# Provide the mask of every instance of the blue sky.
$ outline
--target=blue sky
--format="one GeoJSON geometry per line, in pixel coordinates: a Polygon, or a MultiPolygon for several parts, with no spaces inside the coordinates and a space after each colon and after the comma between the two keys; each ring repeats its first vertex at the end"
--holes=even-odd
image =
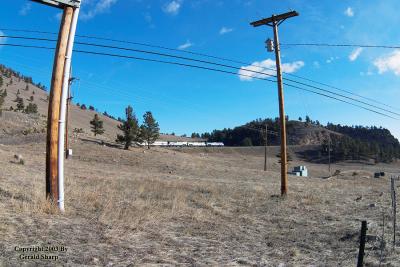
{"type": "MultiPolygon", "coordinates": [[[[256,64],[250,67],[257,70],[257,66],[274,67],[274,54],[267,52],[264,46],[265,39],[272,36],[272,29],[268,27],[253,28],[249,25],[251,21],[293,9],[299,12],[300,16],[286,21],[280,27],[280,43],[354,43],[391,45],[400,44],[400,18],[395,11],[400,9],[399,0],[326,1],[314,0],[250,1],[172,0],[84,0],[77,32],[82,35],[91,35],[153,44],[225,57],[256,64]]],[[[178,134],[209,131],[226,127],[233,127],[257,118],[278,117],[277,84],[225,74],[126,59],[110,58],[75,53],[73,59],[73,75],[81,80],[73,86],[75,101],[95,106],[100,111],[106,111],[114,115],[123,117],[125,107],[132,104],[139,118],[149,109],[159,122],[162,132],[174,132],[178,134]]],[[[308,47],[294,47],[282,46],[282,60],[286,71],[311,79],[330,84],[399,108],[400,90],[400,50],[308,47]]],[[[400,138],[400,122],[355,107],[291,88],[285,88],[286,114],[294,119],[308,115],[315,120],[352,125],[377,125],[390,129],[396,137],[400,138]]],[[[24,0],[7,1],[0,11],[0,28],[19,28],[54,32],[58,31],[60,14],[59,10],[24,0]]],[[[6,64],[44,84],[49,85],[54,52],[6,47],[1,47],[0,52],[0,63],[6,64]]],[[[141,54],[113,51],[117,53],[137,56],[141,54]]],[[[41,34],[24,34],[25,35],[49,37],[41,34]]],[[[3,30],[4,35],[18,34],[3,30]]],[[[7,43],[18,43],[9,38],[7,43]]],[[[93,49],[77,45],[76,48],[93,49]]]]}

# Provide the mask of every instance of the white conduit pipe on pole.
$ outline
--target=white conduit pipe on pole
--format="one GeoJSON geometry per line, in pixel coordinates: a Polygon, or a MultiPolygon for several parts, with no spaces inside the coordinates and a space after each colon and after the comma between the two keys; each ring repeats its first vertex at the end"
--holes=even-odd
{"type": "Polygon", "coordinates": [[[65,132],[66,110],[67,106],[68,90],[70,79],[70,75],[71,61],[74,42],[75,36],[79,13],[80,8],[78,6],[74,11],[73,16],[68,43],[65,64],[64,69],[64,73],[61,98],[60,109],[59,131],[58,154],[58,189],[59,193],[58,206],[61,212],[64,212],[64,161],[65,153],[64,149],[65,143],[65,132]]]}

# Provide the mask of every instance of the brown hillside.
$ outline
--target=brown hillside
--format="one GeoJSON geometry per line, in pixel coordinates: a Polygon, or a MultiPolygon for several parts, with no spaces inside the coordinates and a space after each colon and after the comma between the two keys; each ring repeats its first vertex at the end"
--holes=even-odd
{"type": "MultiPolygon", "coordinates": [[[[26,131],[34,133],[44,133],[45,131],[47,116],[48,108],[48,93],[34,85],[16,77],[8,78],[3,76],[3,85],[1,89],[7,89],[7,95],[3,108],[5,110],[9,110],[11,106],[15,110],[17,103],[13,101],[16,99],[16,95],[19,89],[20,95],[24,101],[26,107],[30,102],[30,98],[33,94],[34,100],[31,102],[38,105],[38,116],[29,115],[18,112],[11,112],[3,111],[3,117],[0,124],[0,135],[20,134],[26,131]],[[29,90],[25,90],[27,84],[29,90]],[[9,83],[12,79],[12,84],[9,83]]],[[[93,135],[90,130],[90,126],[89,122],[93,119],[94,114],[98,114],[100,119],[104,121],[105,134],[98,139],[104,139],[108,141],[114,141],[119,130],[118,130],[117,126],[119,122],[106,116],[99,112],[88,110],[83,110],[75,104],[70,105],[70,118],[69,135],[72,135],[74,128],[82,128],[85,132],[81,135],[89,137],[93,135]]],[[[189,141],[198,140],[185,137],[181,137],[172,135],[160,135],[160,140],[173,141],[189,141]]]]}

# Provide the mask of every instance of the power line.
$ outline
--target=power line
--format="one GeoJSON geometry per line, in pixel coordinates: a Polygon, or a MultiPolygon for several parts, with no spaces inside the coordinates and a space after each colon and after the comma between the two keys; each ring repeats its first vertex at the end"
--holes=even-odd
{"type": "Polygon", "coordinates": [[[358,107],[375,113],[388,117],[393,119],[398,120],[398,119],[386,114],[361,106],[357,104],[352,103],[341,99],[321,93],[317,92],[307,89],[292,85],[285,83],[283,83],[284,85],[301,90],[307,91],[316,94],[333,99],[358,107]]]}
{"type": "Polygon", "coordinates": [[[280,45],[287,46],[307,46],[326,47],[347,47],[366,48],[374,48],[393,49],[399,49],[400,47],[400,46],[388,45],[374,45],[354,44],[337,44],[319,43],[280,43],[280,45]]]}
{"type": "MultiPolygon", "coordinates": [[[[221,57],[206,54],[202,53],[178,49],[157,45],[147,43],[127,41],[128,40],[122,40],[86,35],[76,35],[76,37],[98,40],[115,42],[119,43],[130,44],[161,49],[200,56],[210,58],[221,60],[234,63],[248,65],[253,65],[247,62],[221,57]]],[[[333,86],[307,78],[297,75],[286,72],[284,72],[286,75],[298,78],[321,85],[359,97],[379,104],[393,109],[400,110],[397,108],[371,98],[365,97],[347,90],[341,89],[337,87],[333,86]]],[[[40,31],[34,30],[19,29],[9,28],[0,28],[0,30],[7,31],[15,32],[36,33],[44,34],[57,35],[57,33],[53,32],[40,31]]],[[[343,46],[373,47],[390,48],[398,48],[395,46],[382,46],[360,45],[340,45],[343,46]]],[[[276,71],[276,69],[267,67],[259,67],[263,70],[269,70],[276,71]]],[[[319,45],[317,44],[280,44],[283,45],[294,45],[319,45]]]]}
{"type": "MultiPolygon", "coordinates": [[[[165,64],[181,66],[194,68],[212,71],[234,75],[237,75],[245,77],[250,77],[255,79],[262,80],[270,82],[276,82],[276,81],[265,78],[251,76],[251,75],[242,74],[219,69],[189,64],[184,63],[167,61],[161,60],[144,58],[124,55],[115,54],[98,52],[89,51],[83,50],[78,50],[74,49],[74,52],[86,54],[98,55],[114,57],[121,58],[125,58],[151,62],[161,63],[165,64]]],[[[391,116],[378,111],[367,108],[335,97],[296,86],[289,84],[283,83],[287,86],[313,93],[318,95],[327,97],[345,103],[364,109],[383,116],[397,120],[399,120],[391,116]]],[[[0,46],[9,46],[16,47],[33,48],[50,50],[54,50],[56,48],[49,47],[15,44],[7,43],[5,44],[0,44],[0,46]]]]}
{"type": "MultiPolygon", "coordinates": [[[[77,44],[105,48],[117,49],[119,50],[130,51],[149,54],[167,57],[186,60],[191,61],[213,65],[237,70],[243,70],[249,72],[268,76],[273,77],[277,76],[268,73],[252,70],[241,67],[241,68],[229,65],[223,64],[202,60],[179,56],[157,52],[145,50],[141,50],[122,47],[105,45],[83,42],[74,42],[77,44]]],[[[360,100],[337,93],[311,85],[287,78],[283,78],[285,80],[296,83],[301,85],[310,87],[314,89],[336,95],[342,97],[347,98],[359,103],[370,106],[375,108],[395,115],[400,116],[400,114],[384,108],[371,104],[365,102],[360,100]]],[[[28,40],[36,40],[54,42],[58,40],[53,39],[43,38],[30,37],[16,36],[10,36],[0,35],[0,38],[4,37],[8,38],[28,40]]],[[[254,78],[253,75],[249,76],[254,78]]]]}

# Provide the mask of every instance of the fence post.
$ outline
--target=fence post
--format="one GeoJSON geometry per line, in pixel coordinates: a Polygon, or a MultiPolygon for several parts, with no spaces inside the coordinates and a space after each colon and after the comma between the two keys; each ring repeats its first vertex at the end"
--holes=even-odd
{"type": "Polygon", "coordinates": [[[396,197],[396,192],[395,179],[392,175],[391,180],[391,193],[392,205],[393,213],[392,211],[393,219],[393,249],[395,248],[396,244],[396,218],[397,214],[396,209],[397,204],[396,197]]]}
{"type": "Polygon", "coordinates": [[[358,258],[357,267],[362,267],[363,265],[364,253],[365,247],[366,235],[367,227],[367,223],[366,221],[362,221],[361,231],[360,238],[360,244],[358,258]]]}

